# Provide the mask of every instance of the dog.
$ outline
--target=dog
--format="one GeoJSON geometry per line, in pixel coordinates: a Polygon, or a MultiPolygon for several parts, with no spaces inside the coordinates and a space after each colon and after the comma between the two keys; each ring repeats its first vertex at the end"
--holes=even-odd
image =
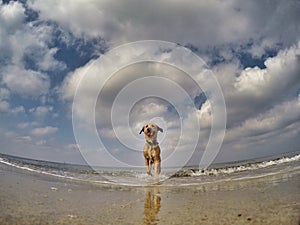
{"type": "Polygon", "coordinates": [[[144,131],[146,141],[144,145],[143,153],[145,161],[147,174],[152,176],[151,169],[152,171],[152,166],[154,163],[154,168],[155,176],[159,175],[161,171],[161,164],[160,149],[159,145],[157,141],[157,135],[159,131],[162,132],[164,130],[157,125],[152,123],[147,123],[149,124],[144,125],[141,130],[139,134],[143,133],[144,131]]]}

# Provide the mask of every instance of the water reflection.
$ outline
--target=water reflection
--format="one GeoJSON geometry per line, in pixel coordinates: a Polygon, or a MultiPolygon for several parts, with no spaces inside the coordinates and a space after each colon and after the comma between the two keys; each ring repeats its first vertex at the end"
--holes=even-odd
{"type": "Polygon", "coordinates": [[[146,193],[144,203],[144,225],[152,225],[157,224],[159,220],[158,218],[158,214],[160,210],[161,206],[161,198],[159,190],[159,188],[157,187],[146,188],[146,193]]]}

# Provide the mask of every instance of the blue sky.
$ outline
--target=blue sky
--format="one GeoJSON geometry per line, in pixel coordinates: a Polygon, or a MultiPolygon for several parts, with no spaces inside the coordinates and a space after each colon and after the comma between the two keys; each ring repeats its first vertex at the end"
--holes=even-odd
{"type": "MultiPolygon", "coordinates": [[[[192,0],[187,2],[179,1],[143,1],[137,0],[115,1],[108,0],[90,1],[30,0],[26,1],[2,1],[0,8],[0,152],[20,156],[62,162],[85,163],[74,137],[72,125],[72,103],[78,79],[82,76],[82,72],[94,62],[99,62],[111,50],[126,43],[144,40],[161,40],[176,43],[189,49],[202,58],[214,73],[222,89],[225,100],[227,115],[227,127],[224,141],[216,160],[227,161],[265,156],[279,153],[299,150],[300,142],[300,23],[300,2],[295,0],[253,1],[225,0],[204,1],[192,0]]],[[[139,102],[132,110],[131,129],[139,131],[140,123],[160,116],[167,132],[165,139],[171,139],[173,129],[179,126],[178,117],[171,105],[159,99],[151,98],[139,102]],[[143,114],[138,113],[144,107],[143,114]]],[[[208,132],[211,125],[211,107],[208,100],[200,90],[191,91],[194,95],[201,126],[199,152],[203,151],[208,132]]],[[[113,102],[114,93],[120,91],[119,83],[127,84],[126,74],[134,74],[160,72],[154,65],[138,65],[120,71],[105,93],[103,102],[113,102]]],[[[120,158],[126,157],[126,151],[121,150],[109,128],[108,121],[101,113],[106,110],[106,104],[99,103],[95,110],[100,117],[96,121],[99,134],[120,158]]],[[[160,67],[161,71],[170,72],[182,77],[185,75],[166,67],[160,67]]],[[[201,154],[196,152],[191,163],[196,163],[201,154]]],[[[85,102],[82,102],[81,116],[85,116],[85,102]]],[[[166,151],[173,144],[164,139],[166,151]]],[[[143,142],[142,137],[137,137],[141,140],[134,145],[138,148],[143,142]]],[[[183,79],[178,83],[183,86],[189,86],[183,79]]],[[[92,83],[86,90],[94,90],[92,83]]]]}

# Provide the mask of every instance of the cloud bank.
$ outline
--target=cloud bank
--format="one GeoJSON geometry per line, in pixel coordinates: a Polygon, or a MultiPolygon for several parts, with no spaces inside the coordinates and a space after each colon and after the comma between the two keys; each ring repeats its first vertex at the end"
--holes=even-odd
{"type": "MultiPolygon", "coordinates": [[[[20,1],[11,1],[0,4],[0,78],[1,150],[5,153],[57,161],[67,161],[84,162],[77,149],[72,128],[72,102],[80,81],[92,65],[104,58],[109,51],[122,44],[143,40],[161,40],[175,43],[189,49],[203,59],[216,77],[224,94],[227,115],[226,135],[217,160],[228,161],[298,150],[299,142],[299,124],[300,62],[300,1],[254,1],[248,2],[236,0],[222,1],[217,0],[211,1],[141,1],[137,0],[117,1],[100,0],[70,1],[47,0],[41,1],[30,0],[25,3],[20,1]]],[[[204,97],[201,89],[195,87],[183,71],[162,64],[144,63],[125,68],[117,72],[112,80],[107,83],[96,104],[96,122],[99,135],[104,138],[116,155],[121,158],[127,156],[114,141],[115,136],[110,127],[110,108],[118,93],[131,81],[147,74],[164,75],[189,91],[190,95],[194,97],[200,126],[200,142],[191,163],[197,163],[206,146],[211,127],[213,111],[208,93],[204,93],[208,98],[204,97]]],[[[172,146],[176,146],[179,135],[175,131],[180,125],[180,117],[172,105],[163,99],[151,98],[141,100],[133,106],[129,119],[130,131],[125,132],[125,124],[119,123],[118,130],[125,136],[130,134],[133,148],[141,148],[142,140],[136,133],[145,121],[157,117],[169,132],[162,137],[166,156],[172,151],[172,146]]],[[[90,103],[90,98],[105,81],[95,66],[95,71],[88,71],[97,75],[85,87],[86,91],[77,112],[84,121],[90,103]]],[[[178,64],[178,59],[166,50],[158,55],[163,59],[168,58],[170,63],[178,64]]],[[[186,141],[190,135],[191,130],[185,134],[186,141]]],[[[132,51],[123,54],[131,57],[132,51]]]]}

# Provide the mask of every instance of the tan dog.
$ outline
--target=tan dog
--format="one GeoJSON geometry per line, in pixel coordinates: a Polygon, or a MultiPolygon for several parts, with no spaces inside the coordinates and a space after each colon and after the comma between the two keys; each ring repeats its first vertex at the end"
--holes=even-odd
{"type": "Polygon", "coordinates": [[[155,124],[150,123],[143,126],[143,127],[140,132],[140,135],[143,131],[144,132],[146,141],[144,147],[143,153],[147,170],[147,174],[152,175],[151,170],[152,170],[152,166],[154,163],[154,168],[155,176],[159,175],[161,171],[161,166],[160,149],[159,145],[157,141],[157,135],[158,131],[163,132],[163,129],[159,127],[159,126],[155,124]]]}

